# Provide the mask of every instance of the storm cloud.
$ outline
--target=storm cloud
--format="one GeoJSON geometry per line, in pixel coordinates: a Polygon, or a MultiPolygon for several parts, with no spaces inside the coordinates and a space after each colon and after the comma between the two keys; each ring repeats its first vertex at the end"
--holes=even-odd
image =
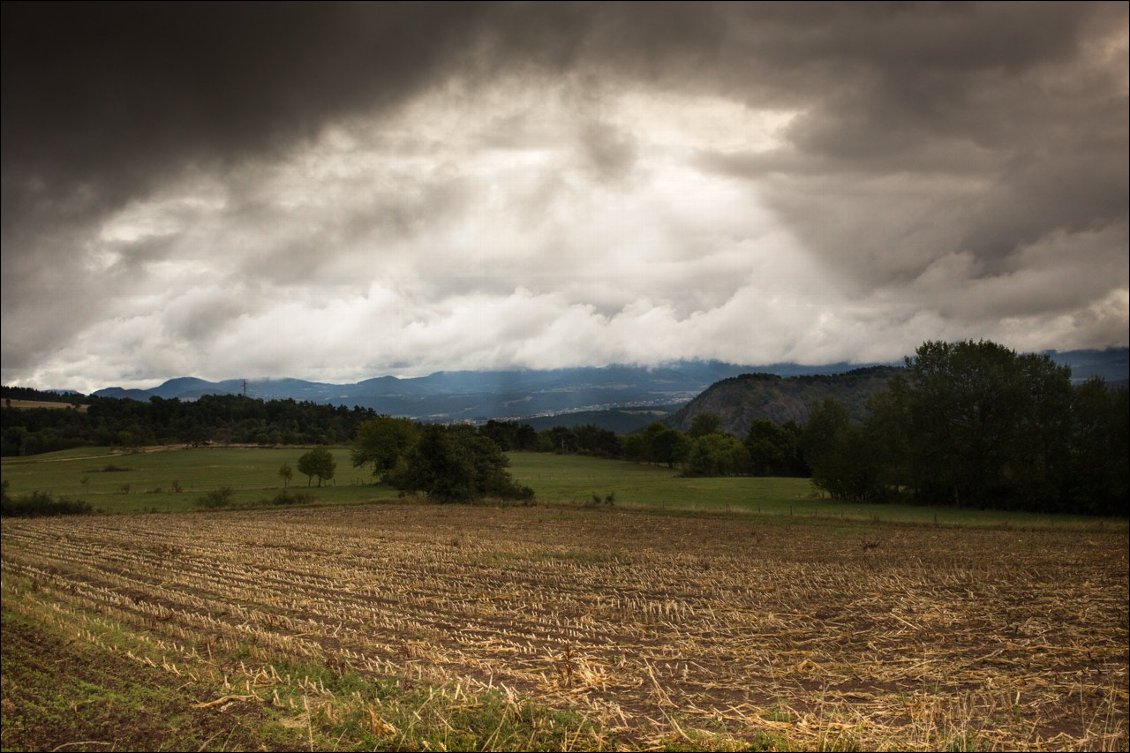
{"type": "Polygon", "coordinates": [[[989,338],[1023,350],[1128,344],[1128,17],[1126,3],[864,4],[4,4],[3,8],[2,368],[4,383],[85,389],[140,385],[187,373],[209,378],[284,376],[343,380],[453,368],[540,367],[712,357],[745,363],[897,360],[925,339],[989,338]]]}

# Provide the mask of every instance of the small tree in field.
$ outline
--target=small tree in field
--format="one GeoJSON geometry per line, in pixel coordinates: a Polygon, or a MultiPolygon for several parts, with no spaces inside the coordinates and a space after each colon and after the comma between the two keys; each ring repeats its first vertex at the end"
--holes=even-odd
{"type": "Polygon", "coordinates": [[[279,468],[278,473],[284,482],[284,490],[288,488],[289,483],[293,476],[293,471],[287,462],[285,463],[279,468]]]}
{"type": "Polygon", "coordinates": [[[308,477],[308,487],[316,475],[319,479],[318,487],[322,486],[322,482],[333,478],[336,467],[336,462],[331,454],[327,449],[319,447],[309,451],[300,457],[297,466],[299,471],[308,477]]]}

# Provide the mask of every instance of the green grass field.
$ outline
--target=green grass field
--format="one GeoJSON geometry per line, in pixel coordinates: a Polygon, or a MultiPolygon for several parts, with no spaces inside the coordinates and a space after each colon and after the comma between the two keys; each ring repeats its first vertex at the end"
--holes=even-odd
{"type": "Polygon", "coordinates": [[[602,497],[614,491],[616,506],[656,508],[660,510],[750,514],[891,522],[978,526],[1061,527],[1126,526],[1126,522],[1074,516],[924,507],[904,505],[846,503],[823,497],[808,479],[735,477],[725,478],[683,478],[677,471],[661,467],[630,462],[536,453],[511,453],[511,471],[520,482],[532,486],[539,499],[586,502],[595,494],[602,497]]]}
{"type": "MultiPolygon", "coordinates": [[[[373,484],[366,470],[351,466],[348,447],[332,449],[337,463],[336,479],[321,488],[306,486],[307,479],[295,470],[303,448],[197,448],[125,453],[100,446],[20,458],[5,458],[0,466],[14,496],[40,490],[57,497],[81,498],[103,512],[178,511],[198,509],[197,500],[207,492],[225,486],[234,489],[233,503],[238,506],[262,506],[283,489],[278,470],[285,462],[295,469],[291,490],[309,493],[322,503],[338,504],[396,499],[398,491],[373,484]]],[[[844,503],[821,496],[806,478],[683,478],[673,469],[630,462],[536,453],[510,453],[511,471],[519,482],[533,487],[539,502],[587,504],[594,494],[602,498],[613,493],[616,506],[674,512],[753,514],[799,518],[820,518],[948,525],[1040,527],[1126,527],[1125,520],[894,505],[844,503]]]]}
{"type": "Polygon", "coordinates": [[[237,505],[255,505],[272,498],[284,488],[278,469],[287,462],[294,472],[290,485],[291,490],[309,493],[319,500],[332,503],[359,502],[396,497],[397,491],[371,484],[367,471],[351,466],[348,449],[335,447],[332,451],[337,462],[336,478],[327,485],[307,487],[307,478],[297,471],[298,458],[307,450],[303,448],[196,448],[130,453],[117,452],[105,447],[89,447],[22,458],[3,458],[2,477],[10,483],[10,493],[17,496],[33,491],[43,491],[57,497],[81,498],[103,512],[178,511],[198,508],[197,499],[207,492],[225,486],[234,489],[233,502],[237,505]]]}

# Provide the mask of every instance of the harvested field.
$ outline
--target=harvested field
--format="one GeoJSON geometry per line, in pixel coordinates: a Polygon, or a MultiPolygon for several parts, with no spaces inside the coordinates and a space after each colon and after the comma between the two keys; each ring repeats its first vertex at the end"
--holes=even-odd
{"type": "Polygon", "coordinates": [[[56,401],[27,400],[17,399],[5,399],[4,403],[5,407],[20,409],[35,409],[39,408],[54,409],[76,409],[80,412],[86,412],[89,407],[87,404],[78,404],[56,401]]]}
{"type": "MultiPolygon", "coordinates": [[[[1128,572],[1126,531],[983,530],[810,521],[805,523],[532,507],[391,506],[3,521],[3,578],[21,584],[18,600],[5,591],[5,607],[75,625],[109,621],[141,637],[158,655],[145,661],[176,673],[238,655],[247,677],[259,677],[254,661],[283,656],[377,678],[398,678],[477,693],[490,689],[584,715],[599,732],[576,745],[732,747],[838,749],[1126,749],[1128,713],[1128,572]]],[[[249,679],[239,695],[269,705],[280,699],[249,679]]],[[[91,626],[75,633],[91,643],[103,640],[91,626]]],[[[20,701],[5,682],[5,708],[20,701]]]]}

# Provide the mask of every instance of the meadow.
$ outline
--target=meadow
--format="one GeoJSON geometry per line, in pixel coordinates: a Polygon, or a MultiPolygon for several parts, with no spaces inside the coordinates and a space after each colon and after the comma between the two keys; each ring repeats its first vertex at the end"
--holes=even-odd
{"type": "MultiPolygon", "coordinates": [[[[278,470],[285,462],[295,470],[289,489],[310,494],[323,504],[338,504],[396,500],[398,491],[374,484],[367,470],[351,466],[348,448],[331,448],[338,466],[334,480],[321,487],[307,487],[307,479],[297,472],[297,462],[304,448],[213,447],[191,448],[177,446],[128,452],[104,447],[92,447],[19,458],[3,458],[0,467],[13,495],[36,491],[88,501],[95,509],[110,513],[193,510],[202,495],[221,486],[232,487],[235,506],[263,506],[284,489],[278,470]]],[[[897,505],[847,503],[822,496],[806,478],[683,478],[674,470],[661,466],[573,455],[509,452],[514,479],[535,489],[538,503],[576,505],[612,495],[618,508],[646,508],[652,511],[805,517],[965,526],[1070,527],[1089,529],[1101,526],[1126,527],[1126,521],[1075,516],[897,505]]]]}
{"type": "MultiPolygon", "coordinates": [[[[1125,750],[1128,743],[1128,533],[1126,521],[947,510],[852,505],[821,499],[804,479],[684,479],[668,468],[572,456],[511,454],[513,475],[538,493],[534,505],[440,505],[402,499],[349,465],[347,449],[337,448],[338,483],[310,490],[318,502],[281,508],[267,502],[282,489],[277,470],[304,450],[231,447],[118,453],[100,447],[3,461],[3,476],[16,496],[34,490],[81,497],[110,514],[2,521],[2,748],[6,750],[233,750],[700,749],[723,750],[1125,750]],[[200,510],[195,499],[220,485],[236,489],[230,509],[200,510]]],[[[297,474],[291,488],[308,491],[297,474]]]]}
{"type": "Polygon", "coordinates": [[[308,492],[326,503],[363,502],[397,497],[396,490],[374,486],[365,470],[352,467],[347,448],[332,448],[337,465],[336,478],[327,485],[307,487],[308,479],[297,471],[297,461],[306,448],[210,447],[190,448],[178,446],[148,448],[141,451],[124,451],[103,447],[90,447],[19,458],[3,458],[0,467],[13,496],[39,490],[57,497],[82,498],[99,511],[113,513],[197,510],[197,500],[205,493],[220,487],[232,487],[235,505],[266,504],[284,488],[278,470],[286,463],[294,470],[289,486],[294,492],[308,492]]]}

